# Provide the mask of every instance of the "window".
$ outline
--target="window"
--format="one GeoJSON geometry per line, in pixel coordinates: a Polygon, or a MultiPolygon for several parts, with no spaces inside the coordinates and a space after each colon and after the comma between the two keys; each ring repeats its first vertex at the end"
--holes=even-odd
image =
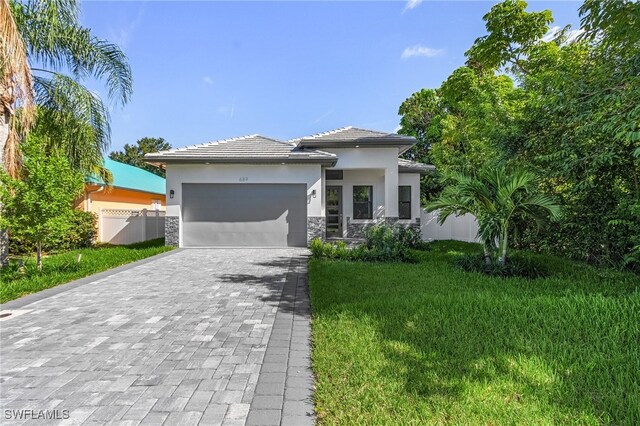
{"type": "Polygon", "coordinates": [[[354,219],[372,219],[372,186],[353,186],[353,215],[354,219]]]}
{"type": "Polygon", "coordinates": [[[160,210],[161,206],[161,200],[157,199],[152,199],[152,210],[160,210]]]}
{"type": "Polygon", "coordinates": [[[411,219],[411,186],[399,186],[398,195],[399,206],[398,207],[399,215],[399,219],[411,219]]]}
{"type": "Polygon", "coordinates": [[[343,170],[329,170],[329,169],[325,171],[325,176],[327,180],[342,180],[343,178],[343,170]]]}

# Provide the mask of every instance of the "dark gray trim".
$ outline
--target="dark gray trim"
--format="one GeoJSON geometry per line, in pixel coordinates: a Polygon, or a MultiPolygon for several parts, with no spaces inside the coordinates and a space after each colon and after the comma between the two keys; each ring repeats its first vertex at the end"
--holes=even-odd
{"type": "Polygon", "coordinates": [[[12,310],[22,308],[25,306],[56,295],[78,287],[110,276],[136,267],[174,254],[183,249],[176,249],[168,252],[164,252],[156,255],[116,267],[63,284],[24,296],[18,299],[10,301],[0,305],[0,310],[12,310]]]}
{"type": "Polygon", "coordinates": [[[313,398],[314,381],[311,365],[311,330],[310,326],[311,308],[309,303],[306,256],[294,256],[290,262],[278,308],[251,404],[246,422],[246,426],[271,424],[282,425],[311,426],[315,424],[315,416],[313,398]]]}
{"type": "Polygon", "coordinates": [[[145,156],[145,162],[152,164],[158,163],[171,164],[204,164],[208,163],[215,164],[302,164],[318,164],[324,166],[333,167],[337,162],[337,157],[331,158],[280,158],[276,157],[272,158],[268,158],[252,157],[253,158],[241,157],[213,158],[202,155],[196,156],[181,156],[177,157],[163,156],[145,156]]]}
{"type": "Polygon", "coordinates": [[[398,173],[403,173],[407,174],[414,173],[424,175],[431,173],[435,171],[435,167],[417,168],[418,167],[412,168],[399,166],[398,171],[400,172],[398,173]]]}
{"type": "Polygon", "coordinates": [[[417,142],[412,138],[360,138],[360,139],[322,141],[324,140],[302,140],[298,142],[298,147],[311,148],[349,148],[359,146],[360,148],[381,147],[399,147],[407,150],[417,142]]]}

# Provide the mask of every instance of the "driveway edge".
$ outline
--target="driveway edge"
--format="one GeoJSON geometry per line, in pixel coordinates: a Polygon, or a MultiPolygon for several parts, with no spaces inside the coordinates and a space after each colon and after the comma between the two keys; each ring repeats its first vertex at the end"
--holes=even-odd
{"type": "Polygon", "coordinates": [[[275,319],[247,419],[246,425],[289,425],[302,426],[315,424],[315,416],[313,400],[314,381],[311,366],[310,307],[307,276],[307,256],[293,258],[289,267],[275,319]]]}
{"type": "Polygon", "coordinates": [[[29,294],[19,298],[0,305],[0,311],[5,310],[13,310],[18,309],[30,304],[35,303],[48,298],[73,289],[110,276],[136,267],[158,259],[172,255],[182,250],[180,247],[170,251],[161,253],[142,259],[99,272],[73,281],[55,286],[35,293],[29,294]]]}

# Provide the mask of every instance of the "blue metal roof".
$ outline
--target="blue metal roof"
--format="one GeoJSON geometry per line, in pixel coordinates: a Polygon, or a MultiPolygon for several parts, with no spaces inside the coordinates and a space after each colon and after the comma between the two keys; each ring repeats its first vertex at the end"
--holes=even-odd
{"type": "MultiPolygon", "coordinates": [[[[104,167],[108,169],[113,175],[113,187],[164,195],[166,192],[166,179],[140,168],[105,158],[104,161],[104,167]]],[[[99,176],[89,176],[85,180],[89,183],[104,185],[104,181],[99,176]]]]}

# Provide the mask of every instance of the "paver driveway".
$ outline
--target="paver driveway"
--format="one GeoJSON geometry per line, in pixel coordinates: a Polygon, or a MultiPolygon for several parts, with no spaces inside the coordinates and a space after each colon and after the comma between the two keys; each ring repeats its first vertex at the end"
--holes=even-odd
{"type": "Polygon", "coordinates": [[[55,415],[66,418],[53,423],[192,424],[307,424],[313,422],[311,398],[312,381],[309,366],[309,307],[306,292],[305,251],[298,249],[192,249],[183,250],[22,307],[26,312],[1,320],[0,360],[2,424],[23,423],[12,419],[16,416],[55,415]]]}

